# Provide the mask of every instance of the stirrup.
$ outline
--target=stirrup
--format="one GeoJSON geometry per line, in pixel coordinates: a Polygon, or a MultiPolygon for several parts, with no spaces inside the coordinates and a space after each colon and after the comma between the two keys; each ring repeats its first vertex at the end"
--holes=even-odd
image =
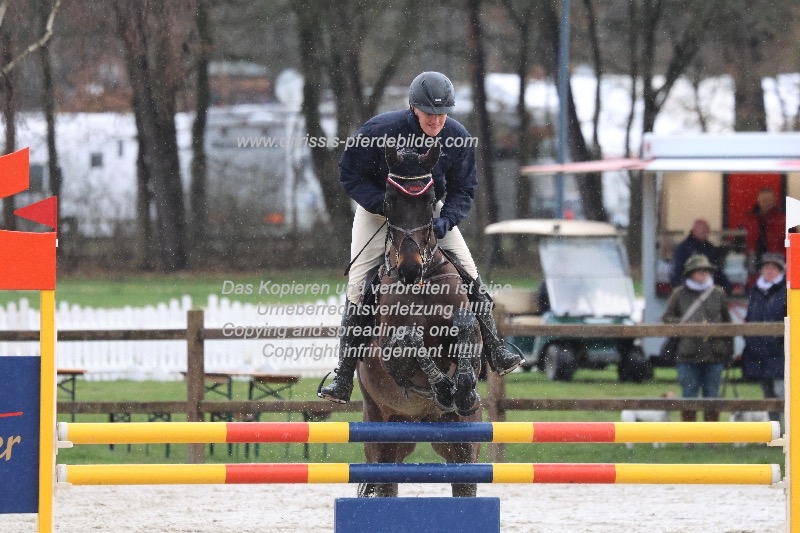
{"type": "Polygon", "coordinates": [[[505,348],[505,343],[501,342],[498,346],[497,350],[502,353],[509,354],[502,358],[506,360],[511,360],[513,364],[507,367],[502,368],[497,364],[499,359],[496,355],[490,354],[487,358],[488,361],[493,368],[492,369],[500,376],[504,376],[512,372],[524,362],[524,358],[519,348],[512,344],[509,344],[519,353],[515,354],[505,348]]]}
{"type": "Polygon", "coordinates": [[[336,380],[341,379],[348,379],[340,376],[338,369],[333,370],[336,374],[336,375],[330,385],[323,387],[324,383],[330,374],[330,372],[323,377],[318,386],[317,393],[317,397],[336,403],[345,404],[349,402],[353,389],[353,382],[351,378],[349,385],[340,383],[336,380]],[[350,389],[345,400],[343,397],[333,395],[333,392],[338,388],[350,389]],[[323,388],[328,390],[327,392],[323,391],[323,388]]]}

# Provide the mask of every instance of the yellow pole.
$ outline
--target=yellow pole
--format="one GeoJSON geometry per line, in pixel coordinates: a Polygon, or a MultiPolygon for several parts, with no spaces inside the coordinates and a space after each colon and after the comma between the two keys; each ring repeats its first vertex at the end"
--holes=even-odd
{"type": "Polygon", "coordinates": [[[800,489],[795,491],[795,487],[800,487],[800,468],[793,464],[794,457],[800,457],[800,438],[793,438],[792,433],[793,428],[800,428],[800,409],[793,409],[791,400],[800,397],[800,358],[794,359],[790,356],[795,353],[800,355],[800,234],[787,234],[787,252],[788,334],[785,345],[787,363],[785,367],[785,434],[788,439],[785,458],[787,509],[787,531],[792,532],[795,528],[794,524],[800,514],[800,489]]]}
{"type": "Polygon", "coordinates": [[[39,533],[51,533],[53,529],[53,504],[55,480],[56,445],[55,438],[56,410],[56,364],[55,299],[54,290],[41,290],[40,295],[40,352],[41,356],[40,381],[40,400],[39,493],[38,528],[39,533]]]}

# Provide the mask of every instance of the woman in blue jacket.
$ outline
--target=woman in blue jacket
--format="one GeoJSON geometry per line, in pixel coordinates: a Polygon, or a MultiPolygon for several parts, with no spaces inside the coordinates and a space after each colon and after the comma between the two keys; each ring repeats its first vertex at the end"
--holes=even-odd
{"type": "MultiPolygon", "coordinates": [[[[761,259],[759,267],[759,277],[751,293],[745,322],[782,322],[787,313],[787,298],[785,276],[785,263],[781,254],[765,253],[761,259]]],[[[746,343],[743,353],[743,377],[760,381],[765,398],[784,398],[784,336],[757,336],[744,338],[746,343]]],[[[780,421],[780,412],[770,412],[770,420],[780,421]]]]}

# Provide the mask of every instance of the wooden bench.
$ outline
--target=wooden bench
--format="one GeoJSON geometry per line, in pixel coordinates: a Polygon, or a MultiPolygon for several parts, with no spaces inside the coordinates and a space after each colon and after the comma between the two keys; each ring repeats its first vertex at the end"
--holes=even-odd
{"type": "MultiPolygon", "coordinates": [[[[66,392],[71,403],[75,403],[76,391],[76,378],[85,375],[87,371],[81,368],[59,368],[57,371],[57,377],[63,377],[63,379],[57,379],[57,388],[66,392]]],[[[75,413],[73,409],[71,416],[71,421],[75,422],[75,413]]]]}

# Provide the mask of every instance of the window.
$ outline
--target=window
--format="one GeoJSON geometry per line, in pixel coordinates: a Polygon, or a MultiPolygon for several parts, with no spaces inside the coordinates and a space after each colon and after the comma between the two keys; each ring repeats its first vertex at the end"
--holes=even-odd
{"type": "Polygon", "coordinates": [[[103,154],[99,152],[95,152],[90,154],[90,168],[103,168],[103,154]]]}
{"type": "Polygon", "coordinates": [[[42,164],[31,163],[29,169],[29,190],[33,192],[42,192],[44,189],[44,165],[42,164]]]}

